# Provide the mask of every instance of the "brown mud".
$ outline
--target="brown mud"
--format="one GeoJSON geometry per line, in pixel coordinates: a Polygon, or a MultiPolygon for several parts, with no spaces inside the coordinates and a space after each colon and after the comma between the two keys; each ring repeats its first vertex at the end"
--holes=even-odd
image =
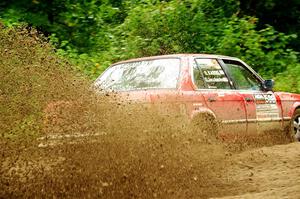
{"type": "Polygon", "coordinates": [[[90,86],[91,82],[74,71],[69,63],[56,56],[52,48],[36,31],[29,29],[16,30],[0,28],[0,135],[0,198],[299,198],[300,178],[300,145],[296,143],[277,145],[271,144],[284,143],[284,139],[274,142],[262,140],[244,140],[240,143],[225,143],[208,138],[189,128],[182,116],[174,114],[160,115],[161,106],[150,107],[143,104],[137,104],[124,101],[115,94],[96,94],[90,86]]]}

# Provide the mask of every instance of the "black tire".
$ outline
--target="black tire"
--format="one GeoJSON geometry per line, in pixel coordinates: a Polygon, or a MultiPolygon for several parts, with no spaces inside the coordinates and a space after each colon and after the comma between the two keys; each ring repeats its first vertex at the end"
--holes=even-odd
{"type": "Polygon", "coordinates": [[[300,141],[300,109],[296,109],[291,120],[290,131],[289,133],[292,141],[300,141]]]}

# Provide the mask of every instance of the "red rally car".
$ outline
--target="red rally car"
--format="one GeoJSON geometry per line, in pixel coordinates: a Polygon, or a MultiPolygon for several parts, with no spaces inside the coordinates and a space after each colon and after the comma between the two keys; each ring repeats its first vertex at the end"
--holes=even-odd
{"type": "Polygon", "coordinates": [[[225,137],[230,134],[234,135],[242,133],[248,135],[257,135],[266,131],[271,132],[277,130],[284,130],[297,140],[300,140],[300,95],[283,92],[273,92],[274,80],[265,80],[259,76],[256,72],[240,59],[232,57],[218,55],[200,54],[176,54],[172,55],[157,56],[135,59],[120,62],[112,65],[95,81],[95,86],[108,91],[113,90],[134,100],[152,103],[159,102],[165,104],[174,104],[180,112],[185,114],[192,121],[200,117],[208,117],[221,122],[223,127],[218,129],[218,135],[225,137]]]}

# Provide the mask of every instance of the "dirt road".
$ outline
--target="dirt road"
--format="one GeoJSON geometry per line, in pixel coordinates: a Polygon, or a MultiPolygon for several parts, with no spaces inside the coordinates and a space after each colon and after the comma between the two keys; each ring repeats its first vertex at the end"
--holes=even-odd
{"type": "Polygon", "coordinates": [[[300,198],[300,143],[293,143],[286,145],[280,145],[269,147],[265,147],[253,150],[246,151],[232,156],[224,176],[224,180],[227,180],[237,182],[235,185],[227,190],[230,193],[236,192],[233,196],[221,197],[226,199],[241,198],[293,198],[297,199],[300,198]]]}
{"type": "Polygon", "coordinates": [[[252,149],[239,152],[228,152],[219,146],[199,147],[195,144],[185,142],[176,149],[173,145],[167,146],[161,140],[156,144],[152,139],[150,144],[144,141],[138,143],[127,140],[125,145],[124,140],[114,138],[112,147],[111,142],[96,140],[93,137],[94,141],[80,144],[76,144],[29,148],[23,151],[15,151],[2,162],[1,173],[1,187],[0,198],[19,198],[42,197],[46,198],[61,197],[81,198],[79,197],[96,198],[213,198],[292,198],[296,199],[300,198],[300,143],[295,143],[252,149]]]}

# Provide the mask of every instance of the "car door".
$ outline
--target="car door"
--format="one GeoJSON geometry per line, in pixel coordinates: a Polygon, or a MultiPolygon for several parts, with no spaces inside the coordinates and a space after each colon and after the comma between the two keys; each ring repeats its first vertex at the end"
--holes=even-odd
{"type": "Polygon", "coordinates": [[[242,96],[232,87],[231,83],[221,65],[217,59],[201,58],[197,58],[193,60],[193,81],[196,87],[196,93],[200,95],[204,98],[206,105],[215,115],[217,119],[221,123],[221,127],[219,129],[219,136],[225,139],[233,139],[237,136],[246,131],[246,114],[244,101],[242,96]]]}
{"type": "Polygon", "coordinates": [[[269,91],[265,91],[262,87],[262,79],[256,75],[253,71],[240,61],[236,60],[230,60],[223,59],[221,62],[237,90],[242,96],[245,102],[246,107],[247,125],[247,131],[249,135],[255,135],[260,134],[266,132],[272,132],[276,130],[281,130],[281,109],[275,96],[273,92],[269,91]]]}

